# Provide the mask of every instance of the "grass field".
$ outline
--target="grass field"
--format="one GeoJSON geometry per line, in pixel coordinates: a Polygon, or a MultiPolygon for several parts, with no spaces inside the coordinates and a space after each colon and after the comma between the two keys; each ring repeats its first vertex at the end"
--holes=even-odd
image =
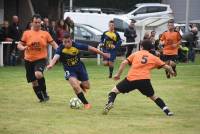
{"type": "MultiPolygon", "coordinates": [[[[157,70],[153,71],[152,80],[156,94],[163,98],[170,108],[176,115],[172,117],[166,117],[163,113],[155,104],[137,91],[131,92],[133,93],[118,96],[116,100],[115,107],[108,115],[102,115],[102,110],[107,100],[107,95],[110,90],[117,82],[107,78],[108,69],[102,66],[97,66],[95,59],[85,60],[91,83],[91,88],[87,95],[88,100],[92,103],[93,107],[91,110],[86,110],[82,109],[78,110],[70,109],[68,105],[69,99],[75,96],[69,84],[64,80],[62,66],[58,65],[52,70],[45,73],[49,95],[50,95],[50,102],[39,104],[31,88],[31,85],[26,84],[25,74],[25,70],[23,66],[0,68],[0,134],[199,134],[200,132],[200,56],[199,56],[196,63],[184,64],[178,64],[178,77],[171,79],[166,79],[164,72],[164,70],[157,70]]],[[[119,65],[120,61],[118,60],[116,64],[115,71],[119,65]]]]}

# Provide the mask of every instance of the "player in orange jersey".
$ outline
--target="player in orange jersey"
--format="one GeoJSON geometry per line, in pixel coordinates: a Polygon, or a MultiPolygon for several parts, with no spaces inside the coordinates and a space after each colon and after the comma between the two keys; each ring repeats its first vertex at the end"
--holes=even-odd
{"type": "MultiPolygon", "coordinates": [[[[169,20],[168,23],[168,30],[163,33],[160,40],[161,40],[161,45],[162,43],[164,47],[163,48],[163,54],[161,58],[162,60],[166,62],[166,64],[171,65],[175,73],[175,77],[177,75],[176,68],[176,63],[175,63],[177,59],[178,52],[179,46],[181,42],[181,36],[179,32],[175,31],[174,22],[173,20],[169,20]]],[[[166,71],[167,78],[170,78],[170,76],[169,72],[166,71]]]]}
{"type": "Polygon", "coordinates": [[[47,48],[50,43],[55,50],[58,46],[57,45],[48,32],[44,31],[41,30],[41,19],[40,15],[34,15],[32,19],[32,26],[31,30],[28,30],[24,32],[22,37],[21,40],[18,45],[18,49],[25,52],[25,58],[24,56],[25,61],[25,65],[27,81],[32,83],[32,86],[35,93],[40,101],[41,102],[43,102],[49,100],[49,96],[47,95],[45,79],[43,74],[46,64],[47,52],[47,48]]]}
{"type": "Polygon", "coordinates": [[[163,68],[167,70],[172,74],[170,75],[174,75],[174,72],[172,68],[168,65],[167,65],[157,57],[148,52],[152,49],[152,44],[150,40],[145,40],[141,42],[141,46],[142,50],[132,54],[125,60],[122,62],[120,66],[118,71],[114,77],[115,80],[119,80],[121,75],[127,64],[131,65],[127,77],[116,85],[111,91],[108,96],[108,102],[105,107],[103,113],[103,114],[107,114],[112,107],[113,109],[113,105],[117,94],[122,93],[128,93],[133,90],[137,89],[144,95],[148,97],[152,100],[169,116],[173,115],[173,114],[166,105],[162,99],[158,97],[154,94],[154,90],[151,84],[150,79],[150,73],[152,69],[157,68],[163,68]]]}

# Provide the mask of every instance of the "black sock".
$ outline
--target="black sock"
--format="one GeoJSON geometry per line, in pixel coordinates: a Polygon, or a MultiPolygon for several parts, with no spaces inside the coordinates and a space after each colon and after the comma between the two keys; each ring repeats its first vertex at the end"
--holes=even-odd
{"type": "Polygon", "coordinates": [[[109,67],[109,75],[112,76],[114,68],[115,67],[109,67]]]}
{"type": "Polygon", "coordinates": [[[39,100],[43,101],[44,99],[44,95],[43,97],[42,91],[41,91],[39,86],[34,86],[33,89],[35,93],[39,100]]]}
{"type": "Polygon", "coordinates": [[[170,112],[168,108],[164,102],[161,98],[157,98],[154,102],[167,114],[170,112]]]}
{"type": "Polygon", "coordinates": [[[83,93],[84,92],[81,92],[77,94],[77,96],[81,101],[83,104],[88,104],[88,102],[85,97],[83,93]]]}
{"type": "Polygon", "coordinates": [[[108,95],[108,104],[112,102],[113,104],[117,95],[115,92],[110,92],[108,95]]]}
{"type": "Polygon", "coordinates": [[[43,94],[45,98],[48,97],[46,90],[46,86],[45,79],[43,76],[41,79],[38,79],[38,83],[43,94]]]}

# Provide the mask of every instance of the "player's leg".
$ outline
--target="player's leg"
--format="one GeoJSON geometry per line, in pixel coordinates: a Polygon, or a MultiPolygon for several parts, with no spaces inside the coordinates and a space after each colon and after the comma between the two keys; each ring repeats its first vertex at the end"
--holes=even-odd
{"type": "Polygon", "coordinates": [[[109,61],[109,78],[112,78],[114,67],[114,61],[109,61]]]}
{"type": "Polygon", "coordinates": [[[76,70],[77,74],[77,78],[80,82],[81,80],[80,86],[85,93],[86,91],[86,90],[90,88],[90,86],[88,74],[85,66],[84,63],[80,63],[82,64],[76,69],[77,71],[76,70]]]}
{"type": "Polygon", "coordinates": [[[28,84],[30,81],[32,83],[32,87],[37,97],[40,101],[40,102],[43,101],[43,97],[40,89],[38,83],[36,76],[35,78],[34,69],[34,63],[27,61],[25,61],[26,76],[28,84]]]}
{"type": "Polygon", "coordinates": [[[109,61],[105,60],[103,60],[103,64],[104,66],[108,66],[109,65],[109,61]]]}
{"type": "Polygon", "coordinates": [[[44,68],[45,70],[46,60],[44,59],[42,60],[38,60],[35,64],[35,69],[34,67],[35,72],[35,76],[38,82],[38,84],[42,93],[44,100],[44,101],[48,101],[49,100],[49,96],[47,94],[46,84],[45,79],[43,74],[44,68]]]}
{"type": "Polygon", "coordinates": [[[77,96],[81,101],[84,105],[85,108],[87,109],[91,108],[91,105],[90,105],[85,97],[83,92],[82,91],[82,87],[81,89],[80,84],[76,77],[70,77],[69,80],[70,85],[71,85],[74,90],[74,91],[77,96]]]}
{"type": "Polygon", "coordinates": [[[150,81],[151,80],[141,80],[138,84],[138,90],[144,95],[148,97],[156,103],[166,114],[166,115],[170,116],[174,114],[171,112],[170,111],[162,99],[154,95],[154,90],[150,81]]]}
{"type": "Polygon", "coordinates": [[[114,62],[116,58],[116,52],[112,52],[110,53],[109,64],[109,78],[112,78],[112,76],[114,68],[114,62]]]}
{"type": "Polygon", "coordinates": [[[155,102],[157,106],[161,108],[166,115],[170,116],[174,115],[173,114],[169,109],[165,103],[162,99],[154,95],[150,96],[149,98],[155,102]]]}
{"type": "Polygon", "coordinates": [[[169,64],[172,68],[175,74],[173,75],[176,76],[177,76],[176,63],[175,62],[171,60],[169,64]]]}
{"type": "Polygon", "coordinates": [[[88,89],[90,89],[90,85],[89,81],[83,81],[80,83],[80,87],[84,90],[82,91],[87,92],[88,89]]]}
{"type": "Polygon", "coordinates": [[[109,110],[113,108],[114,102],[118,94],[123,93],[127,93],[135,89],[134,84],[135,83],[132,83],[125,78],[125,79],[118,83],[111,91],[108,95],[108,101],[104,108],[103,113],[104,114],[108,114],[109,110]]]}
{"type": "Polygon", "coordinates": [[[114,102],[116,98],[117,94],[119,94],[120,93],[116,86],[115,86],[108,95],[108,101],[103,110],[103,114],[105,114],[105,115],[109,113],[107,112],[111,111],[109,110],[113,108],[114,102]]]}

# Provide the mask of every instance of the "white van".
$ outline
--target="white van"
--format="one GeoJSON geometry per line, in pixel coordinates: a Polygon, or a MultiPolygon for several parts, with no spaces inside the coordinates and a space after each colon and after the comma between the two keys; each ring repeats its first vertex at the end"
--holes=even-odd
{"type": "Polygon", "coordinates": [[[104,31],[108,30],[108,24],[110,20],[114,20],[115,25],[116,29],[116,30],[120,35],[120,36],[124,41],[125,39],[124,34],[124,30],[129,27],[128,26],[130,22],[130,21],[126,16],[122,16],[111,14],[107,14],[89,13],[71,12],[65,12],[64,15],[64,20],[66,17],[70,17],[75,23],[82,24],[84,24],[89,25],[98,29],[102,31],[104,31]]]}

